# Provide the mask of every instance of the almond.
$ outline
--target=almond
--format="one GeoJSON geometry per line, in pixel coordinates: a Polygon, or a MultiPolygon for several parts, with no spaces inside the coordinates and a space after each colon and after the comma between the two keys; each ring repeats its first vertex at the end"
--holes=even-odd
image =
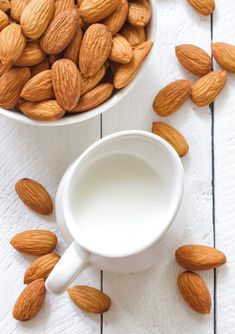
{"type": "Polygon", "coordinates": [[[214,11],[215,7],[215,1],[213,0],[187,0],[192,7],[201,14],[205,16],[207,16],[211,14],[214,11]]]}
{"type": "Polygon", "coordinates": [[[68,288],[67,291],[70,297],[75,304],[76,305],[82,310],[89,313],[96,314],[101,314],[107,311],[108,311],[111,306],[111,300],[108,295],[94,288],[87,286],[73,286],[75,287],[68,288]]]}
{"type": "Polygon", "coordinates": [[[152,128],[152,132],[157,135],[161,137],[169,143],[176,151],[180,157],[182,157],[187,154],[187,153],[189,149],[187,142],[183,135],[177,130],[173,127],[165,123],[161,122],[153,122],[152,128]]]}
{"type": "Polygon", "coordinates": [[[180,45],[175,48],[176,55],[180,63],[188,70],[194,74],[199,76],[203,76],[210,72],[212,68],[212,62],[211,58],[205,51],[198,47],[194,45],[190,44],[183,44],[185,45],[180,45]]]}
{"type": "Polygon", "coordinates": [[[151,8],[149,3],[148,0],[134,0],[129,3],[129,10],[127,20],[131,25],[138,28],[145,27],[148,23],[151,17],[151,8]]]}
{"type": "Polygon", "coordinates": [[[4,108],[10,109],[11,108],[16,104],[20,97],[21,92],[23,87],[30,78],[30,72],[28,68],[14,68],[13,66],[13,68],[4,73],[0,78],[0,106],[4,108]]]}
{"type": "Polygon", "coordinates": [[[15,21],[20,22],[20,19],[23,11],[27,4],[28,4],[30,0],[11,0],[11,16],[15,21]]]}
{"type": "Polygon", "coordinates": [[[20,25],[13,23],[3,29],[0,33],[0,59],[4,65],[5,64],[14,63],[21,55],[25,47],[26,43],[26,39],[21,30],[21,29],[20,25]]]}
{"type": "Polygon", "coordinates": [[[41,278],[45,280],[49,275],[58,261],[59,261],[60,257],[59,255],[51,253],[45,255],[40,257],[33,262],[26,271],[24,277],[24,284],[28,284],[36,280],[41,278]]]}
{"type": "Polygon", "coordinates": [[[31,209],[43,215],[48,215],[52,214],[53,208],[53,206],[51,198],[48,192],[47,191],[41,184],[34,180],[26,178],[20,180],[16,183],[15,188],[16,192],[25,205],[29,207],[31,209]]]}
{"type": "Polygon", "coordinates": [[[201,78],[193,85],[192,90],[192,99],[194,103],[198,106],[204,106],[208,105],[213,102],[220,92],[221,92],[225,85],[227,80],[227,75],[226,71],[222,70],[218,70],[212,72],[201,78]]]}
{"type": "Polygon", "coordinates": [[[133,51],[133,57],[131,61],[127,64],[121,65],[117,70],[114,77],[114,85],[117,90],[126,86],[131,82],[138,72],[149,53],[152,47],[153,43],[151,41],[147,41],[137,46],[133,51]]]}
{"type": "Polygon", "coordinates": [[[77,64],[79,60],[79,53],[83,36],[83,33],[81,27],[79,26],[75,35],[73,39],[69,45],[64,52],[64,58],[67,58],[71,60],[75,63],[77,64]]]}
{"type": "Polygon", "coordinates": [[[226,263],[226,258],[224,254],[220,251],[212,247],[200,245],[185,245],[178,248],[175,253],[175,257],[178,264],[187,270],[195,270],[193,271],[211,269],[216,268],[226,263]]]}
{"type": "Polygon", "coordinates": [[[5,12],[7,12],[11,7],[10,1],[8,0],[1,0],[0,3],[0,9],[4,11],[5,12]]]}
{"type": "Polygon", "coordinates": [[[30,67],[31,77],[32,77],[43,71],[48,70],[50,67],[49,59],[47,58],[43,60],[43,61],[36,65],[30,67]]]}
{"type": "Polygon", "coordinates": [[[211,47],[213,56],[219,65],[226,70],[231,72],[235,72],[235,46],[227,43],[217,42],[218,43],[213,43],[211,47]]]}
{"type": "Polygon", "coordinates": [[[119,4],[119,0],[82,0],[79,7],[79,13],[85,23],[94,23],[102,20],[108,16],[115,11],[119,4]]]}
{"type": "Polygon", "coordinates": [[[104,102],[112,95],[113,89],[113,84],[108,83],[104,83],[97,86],[93,89],[81,97],[78,103],[75,108],[71,111],[72,113],[77,112],[84,112],[92,109],[98,106],[104,102]]]}
{"type": "Polygon", "coordinates": [[[55,5],[54,17],[58,15],[67,9],[73,9],[75,8],[74,1],[75,0],[56,0],[55,5]]]}
{"type": "Polygon", "coordinates": [[[35,40],[42,36],[50,22],[54,11],[54,0],[40,0],[42,1],[35,0],[31,0],[24,9],[21,16],[20,22],[24,35],[31,39],[35,40]]]}
{"type": "Polygon", "coordinates": [[[61,13],[56,16],[50,24],[48,28],[43,36],[41,40],[41,47],[46,53],[51,54],[57,54],[63,51],[69,44],[72,40],[76,33],[80,20],[79,15],[77,9],[67,9],[61,13]]]}
{"type": "Polygon", "coordinates": [[[9,19],[7,15],[4,11],[0,10],[0,31],[6,27],[6,25],[7,27],[9,23],[9,19]]]}
{"type": "Polygon", "coordinates": [[[128,41],[121,35],[119,34],[117,34],[113,37],[112,42],[112,47],[111,52],[109,57],[112,61],[123,64],[129,63],[133,57],[133,53],[132,48],[128,41]]]}
{"type": "Polygon", "coordinates": [[[120,30],[123,26],[127,18],[129,6],[127,0],[120,0],[119,3],[119,4],[115,11],[102,22],[104,24],[108,27],[112,34],[113,35],[120,31],[120,30]]]}
{"type": "Polygon", "coordinates": [[[52,82],[52,71],[50,70],[45,70],[36,75],[25,84],[21,93],[21,97],[28,101],[34,102],[38,102],[48,100],[54,98],[54,94],[52,82]]]}
{"type": "Polygon", "coordinates": [[[135,47],[140,44],[146,41],[146,36],[144,28],[137,28],[130,26],[132,25],[125,24],[120,33],[126,38],[132,47],[135,47]]]}
{"type": "Polygon", "coordinates": [[[20,110],[27,116],[33,119],[41,121],[54,121],[59,119],[63,116],[65,112],[58,104],[55,100],[47,100],[49,101],[37,102],[26,102],[20,105],[20,110]]]}
{"type": "Polygon", "coordinates": [[[92,24],[87,30],[84,35],[81,46],[80,50],[79,59],[79,67],[81,72],[86,76],[91,76],[98,72],[110,55],[112,43],[112,36],[110,32],[106,26],[102,24],[92,24]]]}
{"type": "Polygon", "coordinates": [[[10,242],[13,247],[18,251],[27,255],[41,256],[47,254],[51,252],[55,249],[57,242],[57,238],[55,234],[49,231],[45,230],[29,230],[17,234],[12,238],[10,242]]]}
{"type": "Polygon", "coordinates": [[[33,318],[39,312],[42,307],[45,298],[46,292],[45,284],[43,279],[39,279],[29,284],[22,292],[18,298],[14,306],[13,313],[13,317],[17,320],[23,321],[27,321],[33,318]]]}
{"type": "Polygon", "coordinates": [[[16,60],[15,65],[18,66],[32,66],[37,64],[41,62],[46,58],[46,54],[45,54],[37,43],[33,42],[28,42],[23,52],[20,57],[16,60]]]}
{"type": "Polygon", "coordinates": [[[12,66],[12,64],[2,64],[0,61],[0,78],[5,72],[9,71],[12,66]]]}
{"type": "Polygon", "coordinates": [[[206,314],[210,312],[211,308],[211,299],[209,291],[207,286],[203,280],[198,274],[188,271],[181,273],[178,277],[178,285],[181,293],[184,299],[192,309],[193,309],[197,312],[202,314],[206,314]]]}
{"type": "Polygon", "coordinates": [[[189,97],[191,92],[191,81],[187,80],[176,80],[165,87],[159,91],[154,100],[153,104],[153,108],[156,113],[161,116],[164,117],[168,116],[177,111],[185,102],[189,97]]]}
{"type": "Polygon", "coordinates": [[[92,76],[88,77],[84,77],[83,73],[82,75],[81,73],[81,96],[82,96],[97,86],[100,81],[102,80],[105,75],[105,66],[103,65],[99,71],[97,73],[92,76]]]}
{"type": "Polygon", "coordinates": [[[52,67],[52,78],[53,86],[57,102],[64,110],[69,111],[73,109],[77,104],[79,100],[81,91],[81,84],[80,75],[77,67],[74,62],[69,59],[62,59],[55,62],[52,67]]]}

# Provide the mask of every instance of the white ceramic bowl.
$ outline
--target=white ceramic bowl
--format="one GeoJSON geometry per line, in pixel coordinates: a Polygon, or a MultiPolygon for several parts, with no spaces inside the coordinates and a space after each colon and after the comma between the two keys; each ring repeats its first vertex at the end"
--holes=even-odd
{"type": "MultiPolygon", "coordinates": [[[[61,126],[78,123],[92,118],[108,110],[115,105],[120,101],[131,91],[138,81],[142,76],[144,72],[146,67],[150,61],[152,52],[155,45],[154,44],[150,54],[145,61],[140,70],[136,76],[128,86],[115,93],[113,97],[112,97],[104,103],[90,111],[79,114],[75,114],[67,117],[63,117],[59,120],[50,122],[37,121],[29,118],[22,114],[18,112],[11,111],[1,108],[0,109],[0,114],[20,122],[31,125],[44,126],[61,126]]],[[[156,23],[157,19],[156,14],[156,9],[157,5],[155,0],[149,0],[152,10],[152,17],[147,30],[147,39],[155,42],[156,32],[156,23]]]]}

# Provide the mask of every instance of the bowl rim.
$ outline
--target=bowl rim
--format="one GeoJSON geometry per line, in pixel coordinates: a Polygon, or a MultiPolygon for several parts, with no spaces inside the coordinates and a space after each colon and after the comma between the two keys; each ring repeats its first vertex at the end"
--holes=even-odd
{"type": "Polygon", "coordinates": [[[35,120],[32,119],[19,112],[8,110],[0,107],[0,115],[10,118],[18,122],[25,124],[44,127],[53,127],[70,125],[80,123],[87,120],[91,119],[101,114],[106,111],[110,110],[112,107],[117,105],[120,101],[126,97],[128,93],[132,90],[139,80],[143,74],[146,67],[151,61],[155,47],[156,33],[156,26],[157,16],[156,9],[157,5],[155,0],[149,0],[151,5],[152,15],[151,20],[148,26],[148,39],[154,41],[153,46],[148,56],[144,62],[141,68],[135,77],[130,83],[129,85],[122,89],[113,96],[108,100],[99,106],[89,111],[82,113],[74,114],[70,116],[64,117],[56,121],[46,122],[35,120]]]}

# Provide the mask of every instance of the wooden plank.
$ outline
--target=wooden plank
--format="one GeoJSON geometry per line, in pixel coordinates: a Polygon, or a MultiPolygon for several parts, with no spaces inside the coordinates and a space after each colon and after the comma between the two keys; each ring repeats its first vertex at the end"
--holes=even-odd
{"type": "MultiPolygon", "coordinates": [[[[235,215],[234,208],[235,194],[234,190],[235,170],[235,138],[234,134],[235,128],[235,75],[230,73],[227,84],[224,90],[216,100],[214,109],[215,145],[215,195],[216,229],[216,246],[220,249],[224,251],[228,259],[228,264],[217,270],[217,334],[225,333],[230,334],[234,333],[235,323],[234,312],[235,314],[235,279],[234,281],[235,269],[234,255],[235,249],[235,230],[234,225],[235,215]]],[[[221,42],[227,42],[235,45],[235,37],[234,33],[235,27],[235,22],[234,18],[235,12],[235,2],[232,0],[222,1],[224,0],[216,0],[216,10],[214,16],[213,33],[214,41],[221,42]]],[[[215,67],[218,67],[215,62],[215,67]]]]}
{"type": "MultiPolygon", "coordinates": [[[[1,117],[0,122],[1,131],[0,136],[1,140],[0,151],[0,171],[1,187],[0,198],[1,204],[0,208],[1,232],[0,255],[1,270],[0,275],[0,293],[2,302],[0,318],[0,333],[32,333],[37,334],[48,333],[52,334],[61,333],[87,334],[100,332],[100,317],[91,317],[86,315],[73,305],[66,293],[58,296],[47,294],[45,304],[39,315],[31,321],[23,324],[12,319],[12,309],[16,299],[23,288],[23,275],[31,260],[16,252],[9,244],[9,240],[18,232],[29,229],[48,229],[54,231],[59,237],[57,252],[61,255],[65,248],[65,243],[57,228],[54,217],[47,219],[34,213],[24,206],[18,198],[14,190],[15,181],[23,177],[31,177],[36,179],[46,186],[54,198],[61,177],[69,164],[83,152],[86,148],[100,137],[100,121],[99,117],[79,125],[56,128],[43,128],[26,126],[1,117]]],[[[100,287],[100,272],[89,268],[74,282],[100,287]]]]}
{"type": "MultiPolygon", "coordinates": [[[[174,262],[174,251],[177,246],[186,243],[199,243],[213,245],[212,213],[211,170],[211,119],[209,107],[200,109],[196,108],[189,100],[180,111],[165,120],[180,130],[188,139],[190,147],[190,153],[183,160],[186,177],[185,199],[178,219],[185,224],[184,236],[177,240],[173,234],[172,243],[164,245],[165,258],[162,254],[155,254],[159,259],[158,266],[142,273],[123,275],[104,273],[104,291],[109,293],[113,300],[112,310],[104,315],[104,333],[110,334],[129,333],[141,334],[172,333],[209,334],[213,333],[213,310],[209,316],[201,316],[192,311],[186,306],[178,292],[176,285],[176,277],[181,270],[174,262]]],[[[209,51],[210,47],[210,17],[205,18],[199,15],[185,2],[178,0],[169,1],[158,1],[158,15],[156,48],[152,63],[148,68],[144,77],[124,101],[103,116],[103,135],[125,129],[141,129],[150,130],[152,119],[159,119],[153,112],[151,106],[155,93],[167,83],[180,78],[196,79],[179,65],[174,53],[175,45],[186,43],[193,43],[209,51]]],[[[202,273],[209,286],[213,297],[213,272],[202,273]]]]}

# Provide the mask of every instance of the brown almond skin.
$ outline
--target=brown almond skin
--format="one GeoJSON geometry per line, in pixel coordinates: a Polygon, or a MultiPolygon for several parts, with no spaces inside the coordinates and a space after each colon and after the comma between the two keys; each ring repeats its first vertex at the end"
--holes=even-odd
{"type": "Polygon", "coordinates": [[[11,239],[10,244],[18,251],[27,255],[40,256],[50,253],[54,250],[57,244],[57,238],[55,234],[54,233],[47,230],[29,230],[17,234],[11,239]]]}
{"type": "Polygon", "coordinates": [[[146,0],[136,0],[129,2],[129,8],[127,20],[131,25],[138,28],[145,27],[148,23],[151,17],[151,7],[148,1],[146,0]]]}
{"type": "Polygon", "coordinates": [[[111,306],[111,300],[108,295],[94,288],[87,286],[76,286],[74,287],[68,288],[67,291],[70,297],[75,304],[76,305],[82,310],[88,313],[97,314],[101,314],[107,311],[108,311],[111,306]]]}
{"type": "Polygon", "coordinates": [[[198,12],[202,15],[207,16],[211,14],[214,11],[215,7],[215,1],[213,0],[187,0],[190,5],[198,12]]]}
{"type": "Polygon", "coordinates": [[[43,215],[48,215],[52,214],[53,208],[53,206],[51,198],[48,192],[47,191],[41,184],[34,180],[26,178],[25,178],[18,181],[15,186],[16,193],[26,206],[27,206],[31,209],[43,215]]]}
{"type": "Polygon", "coordinates": [[[71,60],[76,64],[78,63],[79,59],[79,54],[82,40],[83,36],[83,32],[81,28],[82,27],[78,27],[77,31],[73,39],[69,45],[64,52],[64,53],[63,57],[71,60]]]}
{"type": "Polygon", "coordinates": [[[52,81],[56,99],[59,104],[63,110],[70,111],[76,106],[79,100],[81,91],[81,83],[80,74],[75,63],[69,59],[62,59],[55,62],[52,67],[52,81]]]}
{"type": "Polygon", "coordinates": [[[27,321],[33,318],[40,310],[43,304],[45,298],[46,292],[45,284],[43,279],[39,279],[27,285],[20,295],[17,300],[14,306],[13,311],[13,316],[16,320],[23,321],[27,321]]]}
{"type": "Polygon", "coordinates": [[[56,16],[50,24],[41,39],[40,44],[45,53],[50,54],[57,54],[63,51],[67,47],[74,37],[76,33],[78,26],[80,23],[80,18],[77,9],[67,9],[61,13],[56,16]]]}
{"type": "Polygon", "coordinates": [[[104,78],[106,72],[105,65],[103,65],[99,71],[94,75],[89,77],[85,77],[82,73],[81,76],[81,96],[85,95],[86,93],[90,91],[98,85],[100,81],[104,78]]]}
{"type": "Polygon", "coordinates": [[[65,112],[59,105],[56,100],[46,100],[48,101],[36,102],[26,102],[22,104],[20,104],[20,110],[27,116],[35,120],[42,121],[55,121],[60,119],[65,113],[65,112]]]}
{"type": "Polygon", "coordinates": [[[105,25],[101,24],[92,24],[86,31],[83,38],[80,50],[79,57],[79,67],[82,74],[87,77],[91,76],[97,73],[104,64],[110,55],[112,43],[112,36],[110,31],[105,25]]]}
{"type": "Polygon", "coordinates": [[[218,43],[212,43],[211,47],[212,53],[215,59],[220,66],[226,70],[230,72],[235,72],[235,46],[230,44],[221,42],[216,42],[218,43]]]}
{"type": "Polygon", "coordinates": [[[132,48],[128,41],[122,35],[118,34],[117,33],[114,37],[113,35],[112,43],[112,47],[109,59],[115,62],[123,64],[129,63],[133,57],[133,53],[132,48]]]}
{"type": "Polygon", "coordinates": [[[11,7],[10,1],[8,0],[3,0],[1,1],[0,2],[0,9],[4,11],[5,12],[7,12],[11,7]]]}
{"type": "Polygon", "coordinates": [[[119,4],[119,0],[82,0],[79,7],[79,12],[82,19],[85,23],[95,23],[101,21],[115,11],[119,4]]]}
{"type": "Polygon", "coordinates": [[[127,0],[120,0],[117,8],[112,14],[102,21],[102,23],[106,25],[109,29],[112,34],[113,35],[114,35],[120,31],[120,30],[123,26],[127,18],[128,13],[129,5],[127,0]]]}
{"type": "Polygon", "coordinates": [[[45,281],[53,269],[58,261],[59,261],[60,257],[59,255],[51,253],[39,257],[38,259],[37,259],[29,266],[24,275],[24,284],[28,284],[38,279],[43,278],[45,281]]]}
{"type": "Polygon", "coordinates": [[[20,19],[23,11],[26,6],[29,2],[31,0],[11,0],[11,10],[10,14],[13,19],[18,22],[20,22],[20,19]]]}
{"type": "Polygon", "coordinates": [[[32,66],[37,64],[43,61],[46,57],[46,55],[37,43],[33,42],[28,42],[20,57],[17,59],[14,65],[17,66],[32,66]]]}
{"type": "Polygon", "coordinates": [[[4,11],[0,10],[0,31],[6,27],[6,25],[7,27],[9,23],[9,19],[7,15],[4,11]]]}
{"type": "Polygon", "coordinates": [[[212,68],[212,61],[210,56],[202,49],[197,46],[190,44],[185,44],[177,46],[176,46],[175,50],[178,60],[181,64],[183,66],[192,73],[199,76],[203,76],[210,72],[212,68]]]}
{"type": "Polygon", "coordinates": [[[140,44],[146,41],[146,36],[145,29],[143,28],[137,28],[132,26],[126,23],[120,32],[121,36],[122,35],[126,38],[132,47],[135,47],[140,44]]]}
{"type": "Polygon", "coordinates": [[[214,101],[219,94],[223,89],[226,83],[227,79],[227,72],[224,70],[219,70],[211,72],[197,81],[196,82],[192,87],[192,92],[191,96],[194,103],[198,106],[202,107],[208,105],[214,101]]]}
{"type": "Polygon", "coordinates": [[[160,116],[165,117],[170,115],[178,110],[186,101],[189,97],[191,92],[191,81],[189,80],[176,80],[163,88],[158,92],[154,100],[153,104],[153,108],[156,113],[160,116]]]}
{"type": "Polygon", "coordinates": [[[188,271],[181,273],[178,277],[178,286],[183,297],[186,302],[192,309],[201,314],[206,314],[210,313],[211,307],[211,299],[209,291],[207,286],[204,281],[198,274],[188,271]]]}
{"type": "Polygon", "coordinates": [[[178,264],[182,267],[187,270],[193,271],[213,269],[218,267],[226,263],[226,258],[224,254],[220,251],[212,247],[200,245],[185,245],[178,248],[175,253],[175,257],[178,264]]]}
{"type": "Polygon", "coordinates": [[[45,58],[43,61],[36,65],[32,66],[30,66],[31,77],[32,77],[43,71],[50,69],[50,63],[48,58],[45,58]]]}
{"type": "Polygon", "coordinates": [[[6,72],[7,72],[11,69],[12,65],[13,64],[2,64],[0,61],[0,77],[6,72]]]}
{"type": "Polygon", "coordinates": [[[183,135],[177,130],[173,127],[165,123],[161,122],[153,122],[152,127],[152,133],[153,133],[161,137],[167,141],[176,151],[180,157],[184,156],[188,153],[189,147],[187,142],[183,135]]]}
{"type": "Polygon", "coordinates": [[[74,7],[74,0],[56,0],[55,2],[55,6],[54,17],[58,15],[67,9],[73,9],[74,7]]]}

